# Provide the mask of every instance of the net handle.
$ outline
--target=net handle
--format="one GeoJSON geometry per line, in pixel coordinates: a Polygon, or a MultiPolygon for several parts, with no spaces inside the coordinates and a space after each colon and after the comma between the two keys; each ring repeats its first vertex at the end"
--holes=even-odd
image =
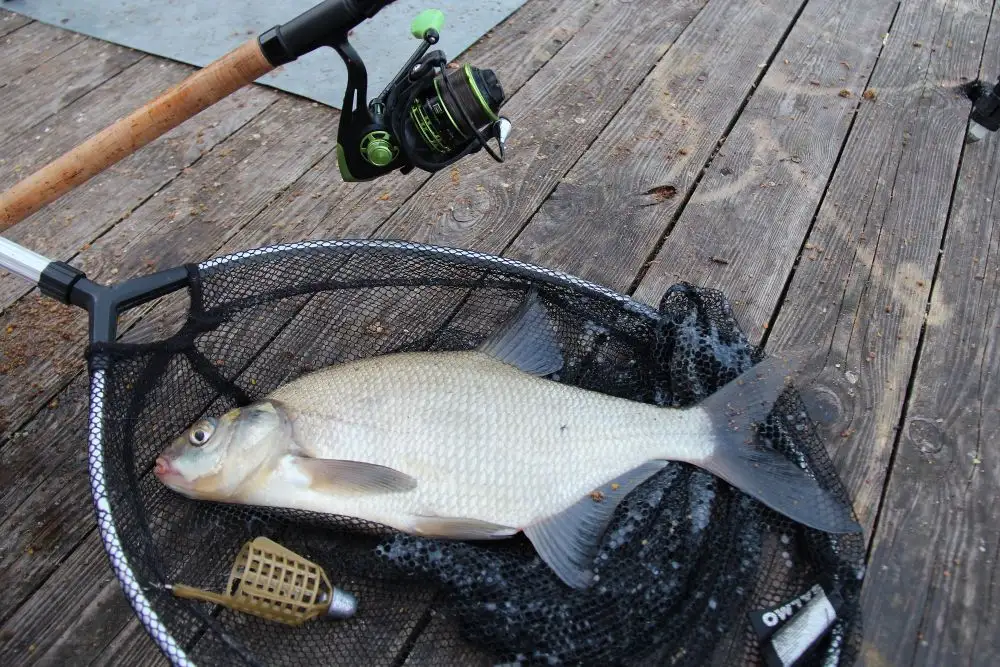
{"type": "Polygon", "coordinates": [[[4,231],[193,116],[274,69],[263,53],[257,39],[253,38],[177,84],[126,117],[116,122],[27,177],[0,195],[0,232],[4,231]]]}

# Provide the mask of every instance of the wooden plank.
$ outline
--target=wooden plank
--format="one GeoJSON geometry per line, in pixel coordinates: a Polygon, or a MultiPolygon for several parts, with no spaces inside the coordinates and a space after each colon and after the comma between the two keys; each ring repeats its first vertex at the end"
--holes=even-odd
{"type": "Polygon", "coordinates": [[[736,253],[749,245],[762,265],[771,266],[771,282],[766,296],[775,303],[783,285],[781,266],[787,271],[808,224],[848,129],[854,108],[879,51],[880,35],[888,27],[896,3],[886,0],[879,2],[810,3],[786,38],[785,34],[801,2],[769,3],[764,11],[756,1],[720,5],[721,28],[689,32],[657,68],[640,91],[567,177],[513,245],[509,254],[520,259],[574,266],[580,276],[625,292],[679,214],[680,220],[654,263],[670,271],[655,271],[639,293],[648,300],[650,285],[661,291],[680,278],[739,291],[742,265],[736,253]],[[781,48],[756,91],[754,81],[764,73],[760,65],[781,48]],[[732,122],[747,94],[754,92],[734,127],[732,122]],[[728,267],[711,260],[713,256],[734,258],[728,267]],[[840,89],[852,90],[850,99],[837,95],[840,89]],[[760,183],[781,183],[762,191],[760,183]],[[775,242],[787,234],[787,243],[775,242]],[[719,154],[712,155],[724,138],[719,154]]]}
{"type": "Polygon", "coordinates": [[[5,9],[0,9],[0,37],[7,35],[31,23],[31,19],[25,16],[11,12],[5,9]]]}
{"type": "MultiPolygon", "coordinates": [[[[278,94],[260,85],[243,89],[187,121],[93,179],[7,231],[4,236],[52,259],[70,260],[86,245],[103,234],[215,147],[276,101],[278,94]]],[[[24,161],[28,165],[21,173],[26,173],[73,146],[117,117],[190,74],[192,68],[174,63],[146,59],[63,111],[54,119],[52,137],[43,148],[24,161]]],[[[21,278],[4,273],[0,281],[0,306],[6,308],[30,291],[32,286],[21,278]]],[[[15,150],[25,145],[18,141],[14,146],[0,148],[15,150]]]]}
{"type": "MultiPolygon", "coordinates": [[[[737,313],[753,338],[759,336],[778,299],[838,157],[895,10],[895,1],[872,3],[809,3],[738,120],[702,175],[690,171],[703,161],[674,168],[676,176],[645,180],[641,185],[649,186],[700,179],[696,190],[663,244],[634,294],[638,299],[655,304],[668,286],[681,280],[724,289],[737,306],[737,313]]],[[[640,208],[647,220],[660,209],[683,207],[679,196],[662,204],[640,208]]],[[[695,136],[702,158],[707,156],[716,135],[695,136]]],[[[693,119],[705,114],[701,108],[686,114],[693,119]]]]}
{"type": "MultiPolygon", "coordinates": [[[[4,66],[0,71],[0,89],[84,40],[85,36],[37,22],[26,25],[6,36],[0,36],[0,62],[4,62],[4,66]]],[[[7,27],[7,23],[0,23],[0,33],[7,27]]]]}
{"type": "Polygon", "coordinates": [[[174,81],[175,70],[171,67],[164,67],[154,58],[138,57],[133,66],[124,68],[119,75],[111,78],[97,89],[89,92],[46,121],[0,143],[0,187],[6,189],[67,150],[80,143],[136,106],[138,100],[155,94],[164,85],[174,81]]]}
{"type": "Polygon", "coordinates": [[[125,81],[117,81],[117,75],[146,59],[141,54],[112,44],[90,40],[79,44],[4,89],[3,108],[10,118],[0,139],[0,187],[7,188],[61,153],[51,154],[53,144],[65,149],[81,142],[104,125],[93,125],[108,117],[107,124],[116,119],[123,103],[134,103],[136,93],[156,90],[148,86],[163,80],[147,65],[142,78],[132,78],[136,74],[129,71],[127,81],[140,89],[134,93],[125,81]],[[78,139],[71,144],[67,141],[70,136],[78,139]],[[104,104],[94,103],[97,98],[104,104]],[[83,57],[73,57],[74,52],[83,57]]]}
{"type": "MultiPolygon", "coordinates": [[[[141,665],[145,667],[154,667],[167,666],[169,662],[149,636],[137,618],[133,615],[117,636],[95,658],[91,663],[93,667],[116,667],[120,665],[141,665]]],[[[122,595],[120,606],[127,605],[122,595]]]]}
{"type": "Polygon", "coordinates": [[[4,584],[0,589],[0,622],[9,618],[95,526],[92,503],[84,501],[89,484],[87,471],[86,446],[88,379],[82,375],[51,403],[29,427],[19,432],[0,449],[0,482],[3,490],[0,503],[3,519],[0,523],[0,567],[4,584]]]}
{"type": "MultiPolygon", "coordinates": [[[[976,77],[988,21],[989,7],[966,2],[926,3],[908,0],[902,4],[870,85],[879,92],[875,104],[863,104],[767,343],[769,351],[809,350],[814,415],[866,531],[871,529],[878,510],[885,475],[921,329],[961,151],[970,104],[949,88],[963,76],[976,77]]],[[[768,318],[766,311],[743,307],[744,321],[759,322],[768,318]]]]}
{"type": "Polygon", "coordinates": [[[108,625],[119,625],[127,621],[131,611],[110,568],[100,540],[94,535],[69,557],[63,567],[41,587],[32,602],[23,607],[20,614],[0,628],[0,664],[9,665],[44,664],[48,665],[85,664],[104,646],[104,628],[108,625]]]}
{"type": "Polygon", "coordinates": [[[33,69],[27,74],[3,87],[0,99],[0,113],[5,119],[0,136],[0,141],[5,141],[50,118],[59,111],[138,61],[143,54],[120,46],[92,39],[87,39],[33,69]]]}
{"type": "MultiPolygon", "coordinates": [[[[873,665],[987,665],[1000,663],[1000,623],[995,612],[1000,593],[1000,508],[996,503],[996,491],[1000,486],[1000,461],[995,454],[1000,422],[1000,183],[1000,143],[993,134],[987,140],[964,148],[955,194],[914,377],[875,535],[863,600],[865,617],[879,621],[866,623],[865,661],[873,665]]],[[[994,11],[982,69],[988,78],[1000,69],[1000,14],[994,11]]]]}

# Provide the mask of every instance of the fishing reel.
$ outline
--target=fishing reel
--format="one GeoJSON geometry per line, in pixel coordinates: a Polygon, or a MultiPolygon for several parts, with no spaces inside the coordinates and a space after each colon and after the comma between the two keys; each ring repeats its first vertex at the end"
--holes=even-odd
{"type": "Polygon", "coordinates": [[[445,15],[439,10],[427,10],[416,16],[411,25],[411,34],[422,42],[420,46],[379,96],[367,102],[367,71],[361,58],[344,35],[332,45],[347,65],[348,78],[339,128],[337,149],[340,172],[345,181],[363,181],[375,178],[397,169],[406,174],[415,167],[434,173],[483,148],[498,162],[503,162],[505,142],[511,127],[510,120],[497,115],[506,97],[493,70],[476,68],[467,64],[456,69],[449,68],[447,58],[441,50],[429,50],[439,41],[445,15]],[[498,151],[489,145],[489,139],[496,139],[498,151]]]}

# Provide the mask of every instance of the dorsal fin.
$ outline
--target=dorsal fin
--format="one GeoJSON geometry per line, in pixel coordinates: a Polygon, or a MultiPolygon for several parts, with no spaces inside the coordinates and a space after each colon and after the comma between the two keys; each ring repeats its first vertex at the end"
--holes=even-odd
{"type": "Polygon", "coordinates": [[[479,351],[533,375],[544,376],[560,370],[564,362],[549,314],[538,298],[537,289],[531,288],[517,312],[483,343],[478,347],[479,351]]]}

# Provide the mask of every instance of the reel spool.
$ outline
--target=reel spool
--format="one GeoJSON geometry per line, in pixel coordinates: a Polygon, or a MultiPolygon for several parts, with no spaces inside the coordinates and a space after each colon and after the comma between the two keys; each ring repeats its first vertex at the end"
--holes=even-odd
{"type": "Polygon", "coordinates": [[[380,96],[366,104],[367,73],[360,57],[344,37],[333,45],[348,67],[348,82],[338,134],[338,160],[341,174],[345,181],[370,180],[397,168],[404,174],[416,167],[433,173],[484,147],[497,162],[504,161],[504,145],[511,126],[510,121],[497,114],[505,100],[502,86],[494,71],[467,65],[449,70],[446,55],[440,50],[428,51],[439,40],[445,14],[438,10],[425,10],[411,23],[411,34],[423,42],[380,96]],[[497,140],[499,153],[488,144],[490,137],[497,140]]]}
{"type": "Polygon", "coordinates": [[[168,587],[175,596],[222,605],[233,610],[292,626],[298,626],[310,620],[323,616],[339,619],[349,618],[356,612],[357,602],[352,594],[332,586],[326,574],[319,566],[265,537],[258,537],[244,545],[234,563],[224,595],[180,584],[168,587]]]}
{"type": "Polygon", "coordinates": [[[434,94],[414,101],[410,109],[410,117],[420,137],[426,145],[439,154],[449,154],[460,148],[467,141],[473,139],[478,130],[500,120],[496,113],[503,101],[503,91],[493,71],[480,69],[466,65],[459,69],[437,74],[433,81],[434,94]]]}

